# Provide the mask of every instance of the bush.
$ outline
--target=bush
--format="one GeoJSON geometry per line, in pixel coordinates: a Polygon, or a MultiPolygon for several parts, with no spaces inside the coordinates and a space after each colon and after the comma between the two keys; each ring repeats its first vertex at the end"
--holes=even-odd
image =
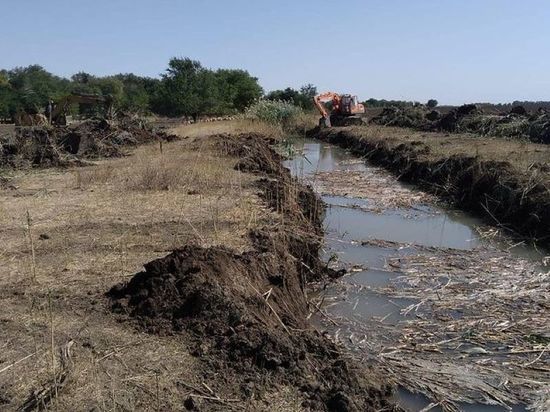
{"type": "Polygon", "coordinates": [[[299,107],[290,102],[279,100],[270,100],[260,99],[247,108],[243,116],[248,119],[261,121],[267,123],[275,125],[280,125],[284,128],[289,128],[293,127],[303,114],[303,110],[299,107]]]}

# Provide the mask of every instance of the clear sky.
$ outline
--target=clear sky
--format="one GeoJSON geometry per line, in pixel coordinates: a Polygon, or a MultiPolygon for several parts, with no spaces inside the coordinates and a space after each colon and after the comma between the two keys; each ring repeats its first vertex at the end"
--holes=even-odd
{"type": "Polygon", "coordinates": [[[322,90],[356,93],[361,99],[376,98],[426,100],[433,97],[444,103],[456,104],[475,101],[550,100],[550,0],[356,0],[340,1],[310,0],[193,0],[0,0],[0,68],[8,68],[36,63],[57,74],[68,76],[81,70],[100,75],[128,72],[155,77],[164,71],[170,56],[189,57],[199,60],[207,67],[244,68],[259,79],[265,90],[312,83],[322,90]]]}

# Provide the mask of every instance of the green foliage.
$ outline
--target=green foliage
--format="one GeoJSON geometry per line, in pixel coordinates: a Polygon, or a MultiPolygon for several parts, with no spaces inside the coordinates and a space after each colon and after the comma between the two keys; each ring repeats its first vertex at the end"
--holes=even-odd
{"type": "Polygon", "coordinates": [[[401,108],[418,106],[421,103],[412,101],[390,100],[370,98],[363,103],[368,107],[373,108],[397,107],[401,108]]]}
{"type": "Polygon", "coordinates": [[[19,97],[9,84],[0,84],[0,118],[10,118],[18,109],[21,105],[19,97]]]}
{"type": "Polygon", "coordinates": [[[428,108],[433,109],[438,106],[439,103],[438,102],[436,99],[430,99],[426,104],[426,105],[428,108]]]}
{"type": "MultiPolygon", "coordinates": [[[[119,74],[112,76],[99,77],[82,71],[73,75],[69,80],[53,75],[37,65],[9,70],[0,70],[0,117],[8,117],[22,109],[28,112],[38,112],[44,109],[50,99],[56,100],[70,93],[109,95],[119,110],[146,113],[150,112],[170,116],[189,116],[234,114],[242,111],[264,93],[257,80],[244,70],[222,69],[215,71],[202,67],[200,62],[185,58],[172,58],[165,73],[158,79],[143,77],[132,74],[119,74]]],[[[92,115],[94,107],[87,105],[80,105],[75,111],[92,115]]]]}
{"type": "Polygon", "coordinates": [[[258,82],[257,78],[253,77],[247,72],[243,70],[227,69],[220,69],[214,73],[218,84],[219,96],[221,105],[220,110],[220,114],[229,114],[243,111],[253,102],[262,96],[263,91],[258,82]]]}
{"type": "Polygon", "coordinates": [[[170,116],[191,116],[221,114],[232,114],[243,110],[252,102],[261,96],[262,92],[257,79],[249,75],[247,71],[222,69],[215,71],[204,68],[198,61],[194,61],[188,58],[174,58],[169,61],[169,66],[165,74],[163,74],[159,89],[153,103],[153,111],[170,116]]]}
{"type": "Polygon", "coordinates": [[[18,110],[23,109],[31,113],[39,112],[45,105],[49,99],[55,99],[63,95],[68,90],[69,84],[68,80],[53,75],[38,65],[33,65],[26,67],[20,67],[9,70],[2,71],[2,91],[0,91],[0,106],[3,116],[11,116],[18,110]]]}
{"type": "Polygon", "coordinates": [[[119,74],[112,77],[122,83],[123,91],[124,91],[118,102],[119,108],[125,111],[144,113],[150,111],[150,104],[152,97],[158,88],[160,83],[158,79],[137,76],[133,74],[119,74]]]}
{"type": "Polygon", "coordinates": [[[290,102],[299,107],[307,111],[310,111],[314,109],[313,97],[318,93],[316,87],[311,84],[308,84],[301,87],[299,91],[289,87],[283,90],[276,90],[272,91],[266,95],[266,99],[270,100],[290,102]]]}
{"type": "Polygon", "coordinates": [[[257,101],[246,109],[245,114],[245,118],[264,122],[270,124],[277,125],[290,126],[297,121],[303,112],[301,108],[290,102],[279,100],[270,100],[262,99],[257,101]]]}

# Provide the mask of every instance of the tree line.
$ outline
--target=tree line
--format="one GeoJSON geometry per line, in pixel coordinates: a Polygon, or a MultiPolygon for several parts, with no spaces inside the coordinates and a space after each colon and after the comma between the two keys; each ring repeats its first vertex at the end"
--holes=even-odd
{"type": "Polygon", "coordinates": [[[173,58],[169,61],[167,70],[158,78],[144,77],[129,73],[102,77],[83,72],[76,73],[68,79],[52,74],[39,65],[33,65],[6,70],[0,70],[0,118],[13,117],[16,112],[37,113],[43,111],[49,100],[55,101],[71,93],[111,96],[116,108],[120,110],[169,116],[184,116],[195,117],[205,115],[230,115],[241,111],[264,94],[257,79],[244,70],[236,69],[223,69],[213,70],[203,67],[200,62],[185,58],[173,58]]]}

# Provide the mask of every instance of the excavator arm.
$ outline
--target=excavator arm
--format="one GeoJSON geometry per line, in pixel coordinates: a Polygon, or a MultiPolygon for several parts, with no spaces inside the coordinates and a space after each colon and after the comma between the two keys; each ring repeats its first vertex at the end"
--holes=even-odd
{"type": "Polygon", "coordinates": [[[112,99],[110,96],[90,95],[73,93],[61,98],[55,105],[52,111],[51,116],[52,122],[59,124],[65,124],[65,117],[71,105],[83,103],[86,104],[104,104],[108,115],[110,115],[112,108],[112,99]]]}
{"type": "Polygon", "coordinates": [[[338,93],[330,92],[325,92],[314,97],[314,103],[324,119],[328,119],[330,115],[323,103],[332,102],[333,110],[338,109],[340,102],[341,97],[338,93]]]}

